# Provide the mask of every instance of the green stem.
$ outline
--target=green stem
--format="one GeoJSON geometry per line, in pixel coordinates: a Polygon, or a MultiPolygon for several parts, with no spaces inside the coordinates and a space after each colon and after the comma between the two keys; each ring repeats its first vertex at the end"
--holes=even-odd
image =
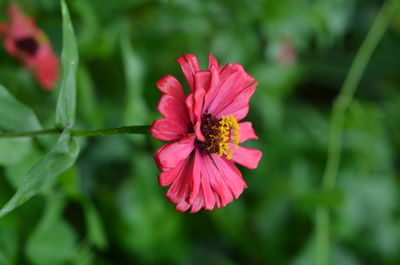
{"type": "MultiPolygon", "coordinates": [[[[149,130],[150,126],[126,126],[124,127],[110,128],[91,130],[72,130],[71,133],[72,136],[82,136],[86,137],[101,136],[111,135],[124,134],[149,134],[149,130]]],[[[19,132],[1,133],[0,138],[7,138],[28,137],[32,137],[46,135],[54,134],[58,134],[62,133],[63,129],[59,128],[49,129],[36,131],[24,132],[19,132]]]]}
{"type": "MultiPolygon", "coordinates": [[[[347,77],[341,89],[340,93],[333,106],[332,115],[330,122],[329,134],[328,153],[327,163],[322,180],[322,189],[328,191],[334,188],[340,161],[343,129],[346,111],[352,100],[356,89],[359,83],[367,65],[373,53],[397,10],[398,6],[397,0],[390,0],[385,2],[378,14],[369,32],[357,53],[348,73],[347,77]]],[[[330,222],[329,209],[324,206],[318,206],[316,214],[316,265],[328,265],[330,260],[330,222]]]]}

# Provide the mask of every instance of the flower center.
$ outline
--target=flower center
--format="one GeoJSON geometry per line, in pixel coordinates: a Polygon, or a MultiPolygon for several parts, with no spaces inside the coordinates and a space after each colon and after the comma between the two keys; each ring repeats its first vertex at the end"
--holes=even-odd
{"type": "Polygon", "coordinates": [[[225,155],[229,161],[232,157],[233,152],[232,147],[237,148],[240,140],[239,127],[236,119],[232,115],[222,116],[219,120],[210,114],[203,114],[201,118],[201,132],[204,137],[204,142],[197,140],[195,144],[201,153],[206,154],[218,153],[219,156],[225,155]]]}
{"type": "Polygon", "coordinates": [[[29,55],[31,56],[35,55],[35,54],[39,47],[38,43],[34,38],[30,37],[26,37],[18,39],[15,42],[16,47],[20,50],[25,52],[29,55]]]}

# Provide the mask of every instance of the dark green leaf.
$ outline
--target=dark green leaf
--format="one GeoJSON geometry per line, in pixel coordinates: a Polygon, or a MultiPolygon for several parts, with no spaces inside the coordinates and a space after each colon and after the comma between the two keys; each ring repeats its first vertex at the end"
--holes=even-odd
{"type": "Polygon", "coordinates": [[[15,99],[1,84],[0,86],[0,131],[16,131],[21,132],[25,131],[38,130],[42,128],[34,112],[29,108],[15,99]]]}
{"type": "Polygon", "coordinates": [[[41,220],[38,226],[29,239],[27,243],[27,247],[26,249],[28,258],[33,264],[42,265],[48,265],[65,264],[72,256],[74,252],[76,240],[76,233],[66,222],[62,220],[62,210],[64,209],[65,201],[63,197],[55,195],[50,197],[49,198],[47,207],[41,220]]]}
{"type": "Polygon", "coordinates": [[[53,183],[54,179],[67,169],[71,167],[77,158],[79,151],[79,147],[75,139],[70,137],[69,131],[64,131],[60,137],[56,145],[49,153],[33,166],[33,167],[26,175],[22,184],[8,203],[0,210],[0,216],[3,216],[17,207],[26,201],[46,187],[53,183]]]}
{"type": "Polygon", "coordinates": [[[85,209],[86,227],[87,227],[89,240],[96,246],[101,249],[103,249],[107,247],[107,243],[104,232],[102,223],[100,217],[91,201],[87,200],[84,200],[83,203],[84,211],[85,209]]]}
{"type": "Polygon", "coordinates": [[[65,1],[61,1],[63,21],[63,47],[61,59],[62,63],[63,75],[61,82],[60,93],[58,99],[56,113],[56,124],[63,127],[72,127],[75,121],[76,95],[76,75],[78,63],[78,55],[75,35],[73,27],[70,20],[70,16],[65,1]]]}

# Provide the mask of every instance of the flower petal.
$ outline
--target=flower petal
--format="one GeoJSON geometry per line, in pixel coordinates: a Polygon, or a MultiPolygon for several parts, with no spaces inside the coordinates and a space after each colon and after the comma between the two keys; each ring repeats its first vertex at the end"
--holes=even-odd
{"type": "Polygon", "coordinates": [[[225,173],[226,172],[220,172],[215,164],[219,162],[219,158],[216,162],[212,157],[207,158],[209,159],[205,159],[204,167],[203,172],[208,175],[212,189],[218,196],[213,195],[215,196],[217,201],[217,199],[218,199],[220,206],[224,206],[233,201],[233,198],[232,193],[230,189],[225,182],[223,177],[221,175],[225,173]]]}
{"type": "Polygon", "coordinates": [[[190,93],[186,99],[186,105],[189,116],[192,123],[193,124],[195,124],[200,120],[203,107],[204,98],[205,94],[205,90],[203,89],[199,89],[192,92],[190,93]]]}
{"type": "Polygon", "coordinates": [[[183,124],[179,123],[174,120],[170,119],[160,119],[154,121],[150,129],[150,131],[151,135],[157,139],[164,141],[171,141],[180,139],[183,135],[184,134],[188,132],[188,128],[183,124]]]}
{"type": "Polygon", "coordinates": [[[188,114],[186,107],[183,102],[180,101],[171,95],[165,94],[163,95],[162,95],[157,107],[158,111],[162,114],[164,118],[173,120],[178,123],[182,124],[182,126],[186,126],[186,127],[190,124],[188,114]]]}
{"type": "Polygon", "coordinates": [[[218,62],[216,58],[211,54],[209,52],[208,57],[209,55],[209,60],[208,69],[212,69],[210,68],[213,66],[217,67],[218,71],[219,69],[220,71],[221,67],[218,62]]]}
{"type": "Polygon", "coordinates": [[[174,77],[170,75],[166,75],[157,82],[156,85],[161,92],[165,94],[168,94],[180,100],[180,101],[184,101],[185,99],[185,95],[181,85],[179,81],[174,77]]]}
{"type": "Polygon", "coordinates": [[[258,168],[257,167],[259,162],[262,156],[262,152],[256,149],[249,148],[241,146],[238,146],[238,147],[234,152],[232,155],[232,160],[240,164],[245,167],[252,169],[258,168]]]}
{"type": "Polygon", "coordinates": [[[166,196],[171,202],[177,204],[183,200],[186,201],[187,196],[189,195],[190,189],[190,184],[189,180],[190,178],[190,174],[192,174],[193,170],[193,165],[192,161],[189,160],[191,159],[186,159],[182,168],[182,169],[177,176],[168,190],[166,196]]]}
{"type": "Polygon", "coordinates": [[[194,90],[194,76],[196,72],[200,71],[199,65],[197,59],[194,55],[190,54],[186,54],[182,56],[181,56],[176,60],[180,65],[183,73],[186,79],[191,90],[194,90]]]}
{"type": "Polygon", "coordinates": [[[211,72],[207,70],[203,70],[205,71],[199,71],[194,74],[194,86],[195,90],[204,89],[204,90],[208,90],[210,86],[211,78],[211,72]]]}
{"type": "Polygon", "coordinates": [[[187,211],[190,207],[191,205],[186,202],[185,199],[183,199],[177,203],[175,209],[181,212],[183,212],[187,211]]]}
{"type": "Polygon", "coordinates": [[[200,151],[196,150],[195,153],[193,164],[193,171],[191,175],[191,193],[188,202],[189,204],[193,204],[195,200],[198,196],[200,192],[201,180],[201,175],[203,163],[203,156],[198,152],[200,151]]]}
{"type": "Polygon", "coordinates": [[[185,159],[189,157],[190,153],[194,150],[194,139],[190,136],[185,136],[180,140],[176,142],[170,143],[163,146],[155,153],[154,157],[157,164],[162,171],[167,170],[177,167],[178,163],[185,159]]]}
{"type": "Polygon", "coordinates": [[[242,120],[247,114],[249,110],[249,102],[255,90],[258,83],[256,82],[255,82],[244,90],[235,98],[227,105],[223,108],[219,108],[216,112],[217,117],[218,116],[223,115],[233,115],[236,119],[238,121],[242,120]]]}
{"type": "Polygon", "coordinates": [[[167,186],[171,184],[181,172],[185,164],[186,160],[181,160],[176,167],[172,168],[169,170],[165,170],[160,173],[158,177],[159,184],[162,186],[167,186]]]}
{"type": "Polygon", "coordinates": [[[220,175],[223,179],[226,184],[229,188],[235,198],[238,198],[247,186],[244,180],[243,180],[241,172],[237,168],[232,161],[226,159],[214,154],[212,157],[215,162],[214,166],[215,165],[220,173],[220,175]]]}
{"type": "Polygon", "coordinates": [[[250,139],[258,139],[258,137],[255,133],[254,129],[252,127],[252,123],[250,122],[242,122],[238,124],[240,128],[239,132],[240,138],[240,143],[242,143],[250,139]]]}
{"type": "Polygon", "coordinates": [[[215,114],[220,112],[225,108],[234,102],[239,95],[254,82],[254,78],[247,74],[243,68],[240,64],[236,64],[231,67],[237,70],[231,70],[229,75],[224,74],[224,70],[220,74],[220,83],[215,90],[216,90],[215,96],[213,98],[208,111],[215,114]]]}
{"type": "Polygon", "coordinates": [[[203,209],[204,203],[204,197],[202,192],[201,191],[194,202],[193,202],[190,213],[194,213],[198,212],[202,207],[203,209]]]}
{"type": "Polygon", "coordinates": [[[53,89],[58,78],[59,72],[59,62],[58,58],[54,53],[50,45],[46,44],[41,46],[34,57],[28,58],[26,63],[31,66],[38,81],[45,90],[49,91],[53,89]],[[32,58],[32,61],[29,60],[32,58]]]}
{"type": "Polygon", "coordinates": [[[215,204],[216,203],[214,194],[212,189],[211,188],[210,179],[208,174],[205,174],[204,170],[202,170],[201,179],[201,185],[204,197],[205,206],[204,208],[208,210],[212,210],[214,208],[215,204]]]}

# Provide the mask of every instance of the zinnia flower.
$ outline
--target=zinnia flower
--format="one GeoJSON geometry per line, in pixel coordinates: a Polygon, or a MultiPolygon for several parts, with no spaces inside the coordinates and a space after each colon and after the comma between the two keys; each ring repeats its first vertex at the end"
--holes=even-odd
{"type": "Polygon", "coordinates": [[[208,70],[200,71],[196,56],[187,54],[177,59],[190,88],[190,93],[186,96],[181,85],[173,76],[167,75],[157,82],[157,86],[162,93],[158,106],[158,110],[164,118],[154,121],[150,130],[153,137],[165,141],[176,141],[162,146],[155,154],[155,160],[161,172],[159,176],[159,185],[164,186],[171,185],[168,190],[166,196],[172,203],[176,204],[176,209],[183,212],[191,208],[191,213],[196,212],[203,208],[211,210],[215,207],[222,207],[239,197],[246,185],[241,173],[235,165],[237,163],[252,169],[256,168],[262,155],[259,150],[243,147],[239,145],[249,139],[258,139],[250,122],[240,122],[247,114],[249,110],[249,101],[256,88],[257,82],[247,73],[240,64],[228,64],[224,67],[220,66],[213,56],[209,54],[209,61],[208,70]]]}
{"type": "Polygon", "coordinates": [[[0,23],[0,36],[4,36],[4,43],[6,51],[11,55],[18,58],[31,70],[42,87],[46,90],[52,90],[58,77],[59,61],[58,57],[54,53],[50,43],[46,36],[40,29],[36,27],[35,23],[32,18],[22,13],[22,12],[16,4],[10,4],[8,8],[8,12],[11,19],[11,23],[0,23]]]}

